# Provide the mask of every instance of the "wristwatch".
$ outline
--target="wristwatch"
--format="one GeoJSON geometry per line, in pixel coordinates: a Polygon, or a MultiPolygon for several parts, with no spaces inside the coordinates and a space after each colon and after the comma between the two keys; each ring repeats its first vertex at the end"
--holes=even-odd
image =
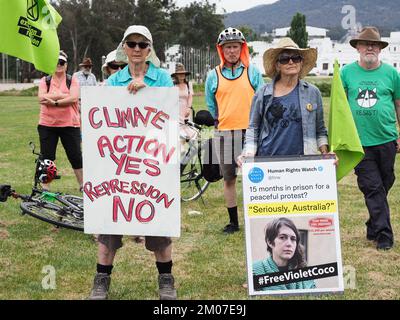
{"type": "Polygon", "coordinates": [[[55,101],[55,106],[58,106],[58,101],[55,101]]]}

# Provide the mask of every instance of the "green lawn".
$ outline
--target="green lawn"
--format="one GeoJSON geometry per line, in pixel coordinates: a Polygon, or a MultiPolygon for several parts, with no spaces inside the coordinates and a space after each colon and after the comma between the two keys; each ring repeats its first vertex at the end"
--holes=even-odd
{"type": "MultiPolygon", "coordinates": [[[[78,232],[55,228],[31,217],[20,215],[19,201],[11,199],[5,203],[0,203],[0,299],[84,299],[90,291],[95,270],[97,247],[91,236],[78,232]],[[42,280],[45,275],[41,270],[48,265],[54,266],[56,273],[56,289],[46,290],[42,288],[42,280]]],[[[241,286],[246,280],[245,243],[243,230],[231,236],[222,235],[221,229],[228,221],[222,193],[222,182],[212,184],[204,197],[205,205],[200,201],[182,204],[182,236],[174,241],[173,266],[179,299],[248,299],[247,290],[241,286]],[[202,214],[191,215],[194,210],[202,214]]],[[[400,299],[400,247],[397,242],[393,250],[386,252],[377,252],[373,245],[365,239],[365,222],[367,214],[362,195],[359,191],[353,173],[339,182],[340,218],[343,264],[356,269],[356,289],[348,290],[342,295],[327,295],[292,297],[284,299],[400,299]]],[[[38,119],[39,108],[36,97],[5,97],[0,97],[0,184],[10,183],[18,191],[27,192],[31,189],[34,164],[34,157],[27,146],[30,140],[38,144],[36,127],[38,119]]],[[[124,247],[117,253],[110,294],[110,299],[157,299],[157,273],[152,254],[144,249],[143,245],[135,243],[126,236],[124,247]]],[[[76,180],[60,145],[57,163],[62,179],[55,182],[53,188],[64,192],[78,194],[76,180]]],[[[397,181],[390,194],[390,203],[392,210],[392,224],[396,235],[400,234],[400,185],[397,181]]],[[[204,97],[200,96],[194,98],[196,107],[204,107],[204,97]]],[[[242,199],[239,195],[240,214],[242,211],[242,199]]],[[[399,177],[400,169],[398,160],[396,171],[399,177]]],[[[278,299],[268,297],[253,299],[278,299]]],[[[243,218],[239,221],[243,227],[243,218]]]]}

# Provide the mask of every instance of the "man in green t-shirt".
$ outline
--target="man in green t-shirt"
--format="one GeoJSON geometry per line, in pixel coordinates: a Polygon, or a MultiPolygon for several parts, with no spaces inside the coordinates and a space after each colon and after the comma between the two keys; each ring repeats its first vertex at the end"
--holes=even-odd
{"type": "Polygon", "coordinates": [[[357,49],[360,56],[359,61],[346,65],[341,72],[341,76],[361,142],[365,152],[365,157],[355,169],[358,185],[364,195],[369,214],[369,218],[366,224],[367,228],[367,239],[376,241],[378,250],[387,250],[393,247],[393,232],[390,221],[390,213],[387,195],[395,180],[394,171],[395,154],[400,151],[396,121],[400,123],[400,77],[398,72],[391,66],[378,60],[382,49],[389,45],[386,41],[381,41],[378,29],[374,27],[364,27],[358,37],[350,41],[351,46],[357,49]]]}

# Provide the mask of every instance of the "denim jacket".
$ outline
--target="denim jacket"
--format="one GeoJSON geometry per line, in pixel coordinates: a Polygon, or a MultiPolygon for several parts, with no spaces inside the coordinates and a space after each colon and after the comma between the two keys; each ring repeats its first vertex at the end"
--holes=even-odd
{"type": "MultiPolygon", "coordinates": [[[[323,106],[321,94],[317,87],[303,80],[299,80],[299,96],[302,120],[304,155],[319,154],[319,147],[328,144],[327,131],[324,123],[323,114],[323,106]]],[[[272,83],[267,83],[257,92],[253,98],[250,114],[250,119],[249,126],[246,132],[245,144],[243,154],[248,152],[256,154],[257,150],[261,145],[263,139],[267,137],[270,131],[270,127],[267,120],[266,114],[272,103],[275,79],[272,83]]]]}

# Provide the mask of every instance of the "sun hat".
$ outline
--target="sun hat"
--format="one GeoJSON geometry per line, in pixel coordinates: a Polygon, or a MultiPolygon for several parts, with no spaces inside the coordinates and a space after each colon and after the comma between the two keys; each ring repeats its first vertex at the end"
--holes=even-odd
{"type": "Polygon", "coordinates": [[[107,54],[104,64],[102,66],[102,71],[105,73],[107,73],[107,69],[106,69],[109,63],[114,62],[118,65],[125,65],[125,62],[121,62],[116,60],[116,50],[114,50],[107,54]]]}
{"type": "Polygon", "coordinates": [[[79,65],[80,67],[85,66],[93,67],[92,66],[92,62],[90,58],[86,58],[86,56],[81,63],[79,65]]]}
{"type": "Polygon", "coordinates": [[[138,34],[144,36],[150,43],[150,54],[146,57],[146,61],[152,62],[156,67],[160,67],[160,61],[157,56],[154,49],[152,36],[148,28],[142,25],[130,25],[125,31],[122,40],[118,46],[116,50],[116,60],[121,62],[128,63],[128,58],[123,49],[123,45],[127,37],[132,34],[138,34]]]}
{"type": "Polygon", "coordinates": [[[189,75],[192,73],[190,72],[185,70],[185,66],[181,63],[176,63],[175,70],[175,72],[171,74],[171,77],[173,77],[177,75],[178,74],[182,74],[189,75]]]}
{"type": "Polygon", "coordinates": [[[277,43],[276,47],[268,49],[264,53],[263,58],[265,73],[269,78],[275,78],[277,74],[276,66],[277,60],[281,52],[288,50],[293,50],[298,51],[302,55],[303,59],[303,63],[302,68],[300,72],[300,78],[304,78],[315,66],[317,59],[317,50],[314,48],[300,48],[292,39],[288,37],[284,37],[277,43]]]}
{"type": "Polygon", "coordinates": [[[372,26],[366,26],[368,27],[364,27],[358,35],[359,36],[350,40],[350,45],[355,48],[357,48],[357,45],[358,41],[362,41],[375,42],[380,43],[382,49],[388,46],[388,42],[384,41],[381,40],[381,37],[379,32],[377,28],[372,26]]]}

